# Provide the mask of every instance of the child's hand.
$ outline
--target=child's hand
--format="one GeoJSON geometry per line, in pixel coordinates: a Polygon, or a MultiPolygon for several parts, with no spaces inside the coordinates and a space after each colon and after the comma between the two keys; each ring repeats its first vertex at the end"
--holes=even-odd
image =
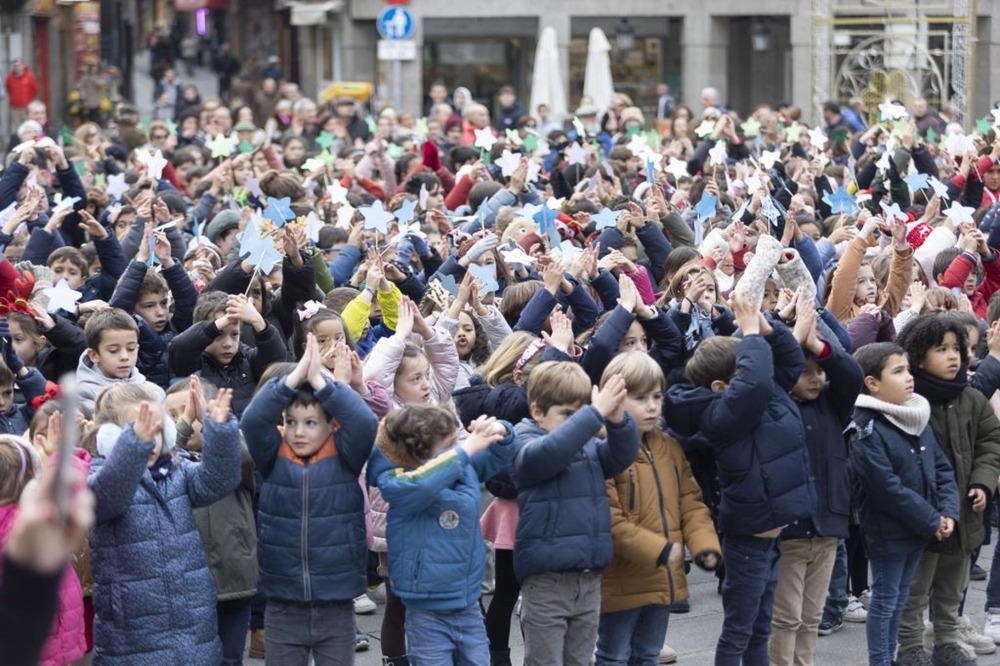
{"type": "Polygon", "coordinates": [[[414,327],[414,319],[412,311],[409,306],[409,299],[405,297],[400,300],[397,310],[397,321],[395,335],[405,341],[409,338],[413,331],[414,327]]]}
{"type": "Polygon", "coordinates": [[[701,564],[703,568],[710,571],[714,570],[718,567],[719,563],[719,559],[715,553],[707,553],[701,560],[701,564]]]}
{"type": "Polygon", "coordinates": [[[639,294],[632,279],[623,273],[619,277],[619,288],[620,294],[618,300],[618,304],[626,310],[631,313],[635,311],[636,307],[641,301],[639,294]]]}
{"type": "Polygon", "coordinates": [[[232,320],[237,321],[251,325],[255,332],[260,333],[266,329],[266,324],[260,313],[256,310],[251,302],[243,294],[229,295],[227,305],[226,316],[232,320]]]}
{"type": "Polygon", "coordinates": [[[550,317],[551,334],[542,331],[542,337],[546,344],[567,354],[574,340],[571,321],[568,316],[563,313],[559,310],[554,310],[550,317]]]}
{"type": "Polygon", "coordinates": [[[734,291],[730,298],[730,307],[733,311],[735,320],[738,327],[745,335],[759,334],[761,330],[759,319],[759,306],[750,302],[748,298],[742,293],[734,291]]]}
{"type": "Polygon", "coordinates": [[[233,389],[220,389],[216,398],[208,403],[207,416],[217,423],[223,424],[228,421],[232,399],[233,389]]]}
{"type": "Polygon", "coordinates": [[[196,422],[201,421],[207,409],[204,398],[200,381],[197,375],[191,375],[189,379],[189,384],[188,399],[185,406],[184,419],[188,424],[193,426],[196,422]]]}
{"type": "Polygon", "coordinates": [[[315,334],[309,333],[307,339],[306,353],[303,359],[308,359],[308,363],[306,367],[306,379],[315,392],[321,389],[326,385],[326,380],[323,374],[323,366],[318,344],[314,335],[315,334]]]}
{"type": "Polygon", "coordinates": [[[171,246],[166,237],[165,232],[156,230],[153,234],[154,242],[154,246],[153,250],[156,257],[164,268],[168,268],[174,265],[174,261],[171,252],[171,246]]]}
{"type": "Polygon", "coordinates": [[[151,404],[147,401],[143,401],[140,406],[138,415],[134,423],[134,432],[138,439],[143,442],[152,442],[156,436],[161,432],[163,424],[160,416],[155,413],[151,404]]]}
{"type": "Polygon", "coordinates": [[[684,548],[682,543],[672,543],[668,556],[668,564],[678,564],[683,562],[684,556],[684,548]]]}
{"type": "Polygon", "coordinates": [[[939,529],[936,535],[939,541],[950,537],[954,530],[954,520],[949,517],[942,516],[940,519],[940,524],[939,529]]]}
{"type": "Polygon", "coordinates": [[[412,316],[413,322],[412,330],[419,335],[426,341],[432,339],[434,335],[433,328],[429,325],[420,312],[416,304],[411,301],[408,297],[404,297],[403,301],[407,304],[412,316]]]}
{"type": "Polygon", "coordinates": [[[314,340],[314,336],[309,333],[304,351],[295,368],[285,377],[285,385],[294,390],[298,390],[307,377],[309,372],[311,345],[314,340]]]}
{"type": "Polygon", "coordinates": [[[345,384],[350,384],[352,375],[350,349],[342,340],[331,347],[324,356],[327,358],[333,358],[335,363],[333,371],[333,375],[335,380],[345,384]]]}
{"type": "Polygon", "coordinates": [[[62,414],[59,410],[51,414],[48,419],[45,441],[42,447],[44,452],[47,456],[51,456],[59,451],[63,437],[62,414]]]}
{"type": "Polygon", "coordinates": [[[493,417],[481,416],[470,424],[469,436],[459,445],[470,457],[484,450],[494,443],[503,440],[507,430],[493,417]]]}
{"type": "Polygon", "coordinates": [[[616,424],[623,420],[624,402],[627,395],[627,389],[624,378],[619,373],[610,378],[603,388],[593,387],[592,392],[592,404],[604,420],[616,424]]]}
{"type": "Polygon", "coordinates": [[[972,501],[972,507],[974,512],[980,513],[985,510],[987,501],[987,496],[984,490],[980,488],[973,488],[968,492],[968,496],[972,501]]]}
{"type": "Polygon", "coordinates": [[[97,240],[102,240],[108,238],[108,230],[88,211],[84,209],[79,211],[82,222],[77,226],[82,229],[88,232],[92,239],[97,240]]]}

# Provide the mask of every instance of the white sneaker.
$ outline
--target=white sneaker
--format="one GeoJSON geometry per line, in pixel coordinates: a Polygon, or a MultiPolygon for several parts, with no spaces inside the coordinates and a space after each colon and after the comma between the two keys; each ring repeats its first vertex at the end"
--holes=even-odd
{"type": "Polygon", "coordinates": [[[983,633],[984,635],[994,641],[995,644],[1000,644],[1000,609],[991,608],[987,612],[984,624],[983,633]]]}
{"type": "Polygon", "coordinates": [[[925,649],[926,650],[932,653],[934,648],[934,631],[932,622],[925,620],[924,623],[924,631],[922,637],[922,642],[925,649]]]}
{"type": "Polygon", "coordinates": [[[993,654],[996,650],[996,645],[992,638],[983,635],[969,617],[964,615],[959,618],[959,637],[961,641],[971,646],[976,654],[993,654]]]}
{"type": "Polygon", "coordinates": [[[363,594],[353,600],[355,613],[361,615],[370,614],[375,612],[377,608],[376,603],[369,598],[367,594],[363,594]]]}
{"type": "Polygon", "coordinates": [[[677,652],[666,644],[664,644],[659,654],[658,660],[657,664],[669,664],[676,663],[678,659],[677,652]]]}
{"type": "Polygon", "coordinates": [[[867,611],[869,607],[871,599],[871,594],[870,589],[866,589],[859,595],[858,600],[867,611]]]}
{"type": "Polygon", "coordinates": [[[856,598],[851,596],[845,611],[843,619],[847,622],[858,623],[864,623],[867,619],[867,612],[861,602],[856,598]]]}
{"type": "Polygon", "coordinates": [[[368,597],[377,604],[385,604],[386,600],[385,583],[381,583],[378,585],[373,587],[369,586],[367,594],[368,597]]]}

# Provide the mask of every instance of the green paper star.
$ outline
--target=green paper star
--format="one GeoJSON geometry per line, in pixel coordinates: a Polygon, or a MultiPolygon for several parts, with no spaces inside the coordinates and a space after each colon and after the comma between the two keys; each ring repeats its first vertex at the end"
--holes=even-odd
{"type": "Polygon", "coordinates": [[[761,125],[755,118],[751,117],[741,124],[741,127],[746,138],[753,138],[759,135],[761,127],[761,125]]]}
{"type": "Polygon", "coordinates": [[[981,134],[984,135],[988,134],[992,128],[991,118],[988,116],[976,120],[976,131],[981,134]]]}
{"type": "Polygon", "coordinates": [[[105,188],[107,184],[107,179],[106,175],[102,173],[97,173],[99,174],[95,174],[95,185],[101,188],[105,188]]]}
{"type": "Polygon", "coordinates": [[[254,149],[252,144],[248,141],[244,140],[239,144],[238,148],[239,152],[244,154],[253,152],[254,149]]]}
{"type": "Polygon", "coordinates": [[[321,160],[327,165],[331,167],[335,165],[335,157],[327,150],[326,150],[319,153],[316,157],[321,160]]]}
{"type": "Polygon", "coordinates": [[[710,135],[714,130],[715,126],[715,122],[706,118],[695,130],[695,134],[700,138],[704,138],[710,135]]]}
{"type": "Polygon", "coordinates": [[[897,135],[902,135],[907,131],[908,127],[908,122],[905,120],[899,120],[892,124],[892,132],[897,135]]]}
{"type": "Polygon", "coordinates": [[[417,119],[414,132],[416,136],[422,140],[426,139],[429,132],[427,119],[424,117],[417,119]]]}
{"type": "Polygon", "coordinates": [[[78,161],[74,161],[73,166],[80,178],[84,178],[87,173],[87,168],[85,163],[78,161]]]}
{"type": "Polygon", "coordinates": [[[484,165],[491,165],[491,156],[490,152],[484,149],[480,149],[480,153],[481,159],[484,165]]]}
{"type": "Polygon", "coordinates": [[[506,143],[511,147],[515,146],[519,146],[523,143],[518,131],[514,129],[506,129],[505,132],[506,143]]]}
{"type": "Polygon", "coordinates": [[[369,131],[371,134],[375,134],[377,130],[376,122],[372,116],[370,115],[365,117],[365,121],[369,131]]]}
{"type": "Polygon", "coordinates": [[[646,140],[647,144],[653,151],[658,152],[661,148],[662,144],[660,134],[654,130],[649,130],[649,131],[642,133],[646,140]]]}
{"type": "Polygon", "coordinates": [[[529,130],[523,140],[523,145],[525,150],[530,153],[534,153],[538,145],[538,133],[529,130]]]}
{"type": "Polygon", "coordinates": [[[642,132],[642,128],[637,125],[633,125],[628,128],[626,132],[626,136],[630,137],[638,135],[642,132]]]}
{"type": "Polygon", "coordinates": [[[926,142],[933,145],[937,142],[938,136],[937,132],[932,128],[928,128],[925,138],[926,142]]]}
{"type": "Polygon", "coordinates": [[[387,150],[387,153],[389,157],[395,160],[399,159],[404,153],[403,147],[399,145],[394,143],[390,143],[387,150]]]}
{"type": "Polygon", "coordinates": [[[219,157],[226,159],[233,153],[233,141],[221,133],[214,137],[211,141],[206,144],[206,147],[210,149],[212,159],[219,157]]]}
{"type": "Polygon", "coordinates": [[[847,130],[842,128],[838,128],[833,132],[831,137],[835,145],[839,145],[845,141],[847,137],[847,130]]]}
{"type": "Polygon", "coordinates": [[[578,117],[574,117],[572,121],[573,126],[576,131],[578,139],[583,140],[586,135],[586,130],[584,125],[578,117]]]}
{"type": "Polygon", "coordinates": [[[148,135],[150,127],[151,121],[149,117],[141,118],[141,126],[144,134],[148,135]]]}
{"type": "Polygon", "coordinates": [[[322,150],[328,150],[336,142],[336,137],[331,133],[323,130],[315,140],[315,143],[320,146],[322,150]]]}
{"type": "Polygon", "coordinates": [[[177,136],[178,127],[177,123],[171,120],[166,121],[168,132],[171,136],[177,136]]]}
{"type": "Polygon", "coordinates": [[[804,127],[800,125],[796,124],[792,124],[786,128],[786,136],[789,141],[794,143],[798,141],[804,131],[804,127]]]}

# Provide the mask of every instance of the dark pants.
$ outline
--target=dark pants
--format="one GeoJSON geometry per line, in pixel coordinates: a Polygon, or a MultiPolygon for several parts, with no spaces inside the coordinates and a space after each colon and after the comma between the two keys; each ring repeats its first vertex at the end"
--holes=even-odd
{"type": "Polygon", "coordinates": [[[851,525],[849,535],[846,543],[850,582],[849,592],[857,598],[868,588],[868,573],[869,565],[860,525],[851,525]]]}
{"type": "Polygon", "coordinates": [[[485,618],[486,629],[489,640],[491,651],[504,651],[509,650],[509,645],[512,615],[520,592],[520,586],[514,574],[513,563],[513,550],[498,550],[494,551],[496,559],[495,574],[495,591],[485,618]]]}
{"type": "Polygon", "coordinates": [[[767,666],[769,662],[769,640],[780,550],[778,539],[725,535],[722,540],[723,558],[727,564],[726,577],[722,586],[724,613],[724,625],[716,648],[715,666],[767,666]]]}
{"type": "Polygon", "coordinates": [[[670,606],[651,604],[623,611],[602,614],[600,620],[596,659],[596,666],[657,666],[659,654],[663,646],[669,620],[670,606]]]}
{"type": "Polygon", "coordinates": [[[271,599],[268,604],[265,617],[266,665],[271,666],[309,666],[311,657],[315,666],[349,666],[354,663],[356,633],[355,628],[353,601],[309,604],[284,602],[271,599]]]}
{"type": "Polygon", "coordinates": [[[222,666],[242,666],[243,658],[250,619],[252,598],[245,598],[234,600],[217,602],[217,613],[218,631],[223,651],[222,666]]]}
{"type": "Polygon", "coordinates": [[[406,610],[404,604],[393,592],[390,580],[386,577],[385,582],[386,603],[381,625],[381,641],[382,656],[390,659],[407,655],[405,636],[405,628],[406,610]]]}

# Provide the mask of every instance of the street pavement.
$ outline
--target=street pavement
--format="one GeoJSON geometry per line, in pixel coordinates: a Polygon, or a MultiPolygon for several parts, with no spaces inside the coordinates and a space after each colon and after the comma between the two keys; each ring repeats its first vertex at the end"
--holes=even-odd
{"type": "MultiPolygon", "coordinates": [[[[155,83],[149,75],[149,58],[147,52],[142,52],[136,55],[133,82],[133,89],[136,96],[134,102],[141,118],[148,118],[152,116],[154,104],[153,94],[155,83]]],[[[195,68],[193,76],[188,76],[186,68],[181,62],[177,64],[178,79],[182,85],[194,84],[198,89],[203,100],[209,97],[218,96],[218,78],[212,70],[200,67],[195,68]]]]}
{"type": "MultiPolygon", "coordinates": [[[[714,658],[714,646],[720,632],[723,616],[721,598],[716,592],[716,580],[713,575],[695,569],[687,578],[691,595],[691,611],[686,614],[672,614],[668,631],[668,642],[679,654],[678,664],[685,666],[712,666],[714,658]]],[[[862,666],[867,663],[865,624],[845,623],[843,629],[829,636],[820,636],[814,663],[818,666],[862,666]]],[[[375,614],[357,617],[358,626],[369,638],[372,647],[366,652],[356,654],[356,666],[377,666],[381,664],[379,643],[380,623],[384,606],[380,604],[375,614]]],[[[968,594],[966,612],[981,627],[984,615],[986,581],[972,581],[968,594]]],[[[515,622],[511,637],[513,664],[521,664],[523,657],[523,643],[515,622]]],[[[978,656],[980,666],[1000,666],[1000,648],[995,654],[978,656]]],[[[993,551],[993,546],[984,546],[979,562],[988,571],[993,551]]],[[[246,660],[248,665],[263,666],[264,660],[246,660]]]]}

